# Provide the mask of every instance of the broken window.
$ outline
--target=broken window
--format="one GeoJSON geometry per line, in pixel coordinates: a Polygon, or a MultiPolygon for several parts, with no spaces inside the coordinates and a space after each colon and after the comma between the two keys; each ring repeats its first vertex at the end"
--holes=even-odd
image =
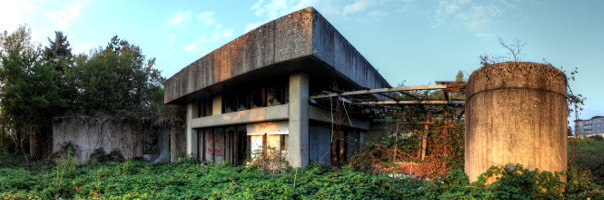
{"type": "Polygon", "coordinates": [[[247,153],[244,147],[247,146],[245,126],[230,126],[228,127],[224,127],[203,129],[199,131],[199,139],[198,143],[199,149],[199,159],[205,161],[213,162],[219,165],[230,163],[237,166],[243,164],[246,158],[247,153]]]}
{"type": "Polygon", "coordinates": [[[257,108],[284,104],[288,103],[288,96],[289,96],[287,83],[284,81],[277,81],[271,84],[260,84],[244,88],[245,89],[234,89],[238,92],[228,93],[223,96],[223,112],[226,113],[257,108]]]}
{"type": "Polygon", "coordinates": [[[198,116],[196,117],[201,117],[208,116],[212,115],[212,101],[210,100],[205,100],[201,101],[197,101],[198,111],[198,116]]]}

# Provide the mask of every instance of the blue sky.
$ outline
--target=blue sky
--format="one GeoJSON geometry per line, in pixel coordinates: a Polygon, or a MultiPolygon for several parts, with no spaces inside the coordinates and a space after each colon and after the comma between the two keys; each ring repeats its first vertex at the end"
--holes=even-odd
{"type": "Polygon", "coordinates": [[[29,0],[0,0],[0,30],[14,31],[19,24],[26,24],[31,28],[33,39],[47,46],[47,37],[53,37],[53,31],[60,30],[66,34],[75,52],[83,54],[96,47],[106,45],[112,36],[116,35],[140,46],[147,57],[157,57],[157,66],[165,77],[169,77],[197,59],[252,29],[264,23],[305,7],[313,6],[331,22],[379,71],[393,86],[405,81],[405,85],[421,85],[443,80],[453,80],[459,69],[468,76],[480,66],[479,55],[489,55],[510,56],[499,44],[498,36],[509,43],[516,38],[526,42],[519,60],[526,61],[547,62],[570,71],[578,66],[579,73],[571,84],[574,91],[587,97],[585,109],[580,118],[589,118],[595,115],[604,115],[604,104],[603,83],[598,82],[604,75],[604,69],[601,65],[604,54],[604,1],[592,0],[560,1],[518,0],[430,0],[265,0],[244,1],[224,0],[187,1],[177,0],[170,1],[136,0],[121,1],[105,0],[29,0]]]}

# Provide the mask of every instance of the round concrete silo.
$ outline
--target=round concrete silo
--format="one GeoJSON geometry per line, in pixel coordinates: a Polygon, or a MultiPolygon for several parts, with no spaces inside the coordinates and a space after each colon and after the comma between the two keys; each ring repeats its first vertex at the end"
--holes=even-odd
{"type": "Polygon", "coordinates": [[[466,122],[465,139],[465,171],[471,182],[477,181],[477,177],[492,166],[500,166],[518,163],[529,169],[545,170],[550,172],[567,170],[567,127],[566,78],[563,72],[549,65],[526,62],[507,62],[480,68],[471,74],[466,87],[466,99],[465,118],[466,122]]]}

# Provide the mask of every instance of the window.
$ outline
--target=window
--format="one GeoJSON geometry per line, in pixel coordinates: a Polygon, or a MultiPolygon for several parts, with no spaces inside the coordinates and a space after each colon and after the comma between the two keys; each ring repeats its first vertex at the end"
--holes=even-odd
{"type": "Polygon", "coordinates": [[[205,100],[203,101],[199,101],[197,102],[198,110],[198,116],[196,117],[201,117],[208,116],[212,115],[212,101],[210,100],[205,100]]]}
{"type": "Polygon", "coordinates": [[[271,85],[265,84],[260,84],[256,86],[243,89],[237,89],[233,92],[223,95],[223,113],[235,112],[238,111],[251,109],[276,105],[287,104],[289,95],[288,90],[288,85],[284,82],[275,82],[271,85]]]}
{"type": "Polygon", "coordinates": [[[199,147],[199,159],[203,161],[213,162],[219,165],[226,163],[230,163],[236,166],[242,165],[247,157],[248,153],[245,148],[247,146],[246,135],[246,126],[227,126],[229,127],[224,127],[203,129],[198,131],[199,137],[198,143],[199,147]]]}

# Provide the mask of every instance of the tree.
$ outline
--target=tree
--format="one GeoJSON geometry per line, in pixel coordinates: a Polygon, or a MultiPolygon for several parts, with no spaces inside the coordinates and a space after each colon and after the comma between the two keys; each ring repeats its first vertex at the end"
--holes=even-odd
{"type": "Polygon", "coordinates": [[[54,41],[48,38],[49,46],[44,48],[44,59],[52,63],[54,67],[55,72],[59,72],[61,74],[66,69],[72,66],[73,62],[73,56],[71,51],[70,44],[63,32],[59,31],[55,31],[55,37],[54,41]]]}
{"type": "Polygon", "coordinates": [[[81,55],[76,57],[74,67],[66,71],[66,77],[71,85],[76,89],[78,93],[74,102],[75,106],[71,112],[92,115],[106,115],[128,117],[138,117],[151,115],[153,110],[153,105],[157,106],[157,97],[159,93],[163,93],[162,85],[163,79],[158,70],[154,68],[155,60],[154,58],[146,60],[139,47],[126,41],[114,36],[104,49],[100,48],[93,50],[89,56],[81,55]]]}
{"type": "Polygon", "coordinates": [[[459,70],[456,76],[456,80],[454,81],[458,82],[462,82],[466,81],[464,79],[464,75],[462,71],[460,70],[459,70]]]}
{"type": "Polygon", "coordinates": [[[7,31],[0,35],[0,79],[1,87],[0,100],[0,109],[2,113],[2,120],[3,128],[9,129],[18,140],[22,151],[27,162],[29,162],[25,153],[25,149],[23,143],[25,139],[30,139],[30,154],[34,157],[38,157],[37,137],[37,133],[41,125],[49,123],[52,116],[52,107],[64,106],[64,102],[60,97],[58,93],[58,89],[53,80],[53,67],[42,60],[41,47],[32,43],[30,30],[26,26],[21,26],[14,32],[8,35],[7,31]]]}
{"type": "MultiPolygon", "coordinates": [[[[71,105],[76,94],[75,88],[69,86],[65,81],[65,71],[70,69],[73,66],[74,60],[70,46],[70,44],[63,32],[59,31],[55,31],[55,37],[54,41],[48,38],[49,43],[47,47],[44,48],[43,55],[44,59],[54,70],[53,75],[53,79],[59,90],[59,94],[61,98],[71,105]]],[[[64,115],[67,108],[61,107],[57,107],[54,111],[55,115],[64,115]]]]}

